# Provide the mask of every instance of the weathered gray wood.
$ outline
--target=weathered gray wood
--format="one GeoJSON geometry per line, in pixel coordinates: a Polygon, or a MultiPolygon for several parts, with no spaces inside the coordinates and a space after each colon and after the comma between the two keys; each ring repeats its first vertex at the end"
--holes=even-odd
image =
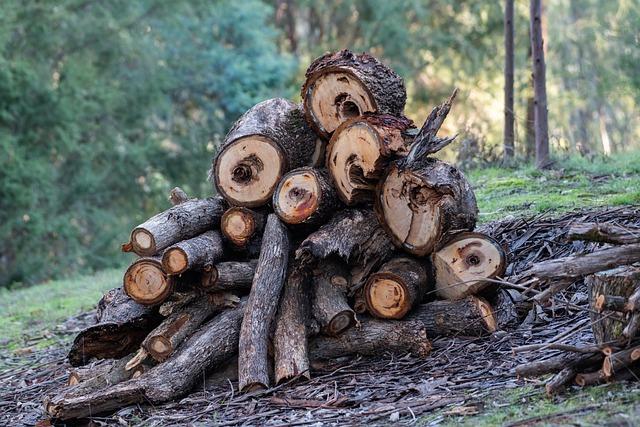
{"type": "Polygon", "coordinates": [[[257,265],[257,260],[251,260],[246,262],[229,261],[216,264],[209,270],[202,274],[201,286],[206,289],[212,291],[239,291],[243,292],[250,291],[257,265]]]}
{"type": "Polygon", "coordinates": [[[417,306],[405,319],[412,320],[419,320],[425,325],[429,337],[450,336],[482,336],[496,331],[497,323],[493,309],[486,300],[472,295],[461,300],[450,301],[446,300],[435,301],[417,306]]]}
{"type": "Polygon", "coordinates": [[[171,246],[164,251],[162,259],[162,266],[164,271],[170,275],[177,275],[189,270],[203,270],[212,266],[224,257],[224,253],[222,239],[220,232],[211,230],[197,236],[180,242],[171,246]]]}
{"type": "Polygon", "coordinates": [[[640,227],[634,227],[622,226],[606,223],[574,223],[568,228],[567,237],[571,240],[582,240],[615,244],[635,244],[640,243],[640,227]]]}
{"type": "Polygon", "coordinates": [[[322,261],[321,265],[313,272],[312,294],[312,312],[313,316],[319,323],[323,333],[332,336],[336,336],[353,326],[356,322],[356,318],[355,313],[348,304],[346,298],[347,286],[348,286],[346,266],[342,263],[333,259],[322,261]]]}

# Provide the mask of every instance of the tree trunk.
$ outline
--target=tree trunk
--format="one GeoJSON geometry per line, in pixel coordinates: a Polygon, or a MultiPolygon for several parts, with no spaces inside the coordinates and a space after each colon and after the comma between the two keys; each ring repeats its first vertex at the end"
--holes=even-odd
{"type": "Polygon", "coordinates": [[[532,51],[533,65],[532,69],[534,86],[534,103],[536,159],[536,166],[540,169],[548,167],[551,162],[549,152],[548,121],[546,86],[546,76],[544,52],[544,44],[542,32],[542,0],[530,0],[530,31],[532,51]]]}
{"type": "Polygon", "coordinates": [[[254,210],[242,207],[232,207],[225,212],[221,220],[221,231],[224,237],[230,244],[232,250],[242,252],[251,257],[258,257],[262,241],[262,236],[267,215],[267,211],[262,209],[254,210]]]}
{"type": "Polygon", "coordinates": [[[115,410],[131,404],[142,403],[158,404],[176,399],[187,394],[207,370],[224,362],[237,351],[240,326],[244,307],[242,303],[239,307],[224,312],[214,318],[192,335],[169,360],[156,366],[137,378],[103,389],[90,393],[74,394],[72,387],[45,401],[45,408],[51,417],[62,420],[87,417],[115,410]]]}
{"type": "Polygon", "coordinates": [[[284,288],[275,323],[275,331],[273,341],[274,353],[275,379],[276,385],[299,376],[310,380],[310,374],[307,347],[307,330],[306,325],[309,315],[309,302],[310,296],[308,292],[306,272],[297,265],[289,267],[289,273],[284,288]]]}
{"type": "Polygon", "coordinates": [[[151,256],[159,253],[171,245],[196,236],[208,230],[218,227],[222,215],[227,205],[223,199],[217,197],[205,199],[190,199],[154,216],[134,229],[131,233],[131,246],[133,251],[140,256],[151,256]]]}
{"type": "Polygon", "coordinates": [[[504,128],[504,141],[503,162],[506,164],[510,163],[514,155],[514,122],[515,118],[514,109],[514,0],[505,0],[504,25],[504,40],[505,56],[504,79],[504,113],[505,117],[504,128]]]}
{"type": "Polygon", "coordinates": [[[464,232],[457,235],[444,246],[432,254],[431,258],[435,272],[437,293],[440,297],[453,300],[476,294],[491,283],[481,279],[493,279],[504,275],[506,267],[506,254],[498,242],[489,236],[481,233],[471,232],[464,232]]]}
{"type": "Polygon", "coordinates": [[[287,171],[310,164],[315,149],[317,137],[308,126],[298,105],[281,98],[277,98],[261,102],[250,109],[236,122],[225,138],[213,163],[210,173],[210,178],[221,195],[233,206],[256,207],[264,205],[270,201],[272,194],[281,178],[287,171]]]}
{"type": "Polygon", "coordinates": [[[475,196],[470,185],[462,173],[454,167],[434,158],[424,157],[411,162],[407,156],[407,161],[394,162],[378,188],[375,208],[380,221],[384,226],[395,245],[414,255],[423,256],[430,253],[453,233],[474,229],[478,211],[475,196]]]}
{"type": "Polygon", "coordinates": [[[335,260],[326,260],[314,271],[313,282],[312,315],[319,323],[323,333],[332,336],[336,336],[353,326],[356,322],[356,318],[355,313],[348,304],[346,299],[347,285],[348,287],[346,267],[340,262],[335,260]]]}
{"type": "Polygon", "coordinates": [[[469,296],[462,300],[450,301],[445,300],[432,302],[420,305],[406,318],[410,320],[420,320],[424,325],[430,337],[449,336],[482,336],[496,331],[497,323],[493,309],[487,301],[479,297],[469,296]]]}
{"type": "MultiPolygon", "coordinates": [[[[526,114],[524,127],[525,129],[525,158],[530,161],[535,155],[535,127],[534,129],[535,121],[535,102],[533,96],[528,96],[526,102],[526,114]]],[[[533,80],[530,78],[531,86],[533,86],[533,80]]],[[[530,60],[530,54],[529,57],[530,60]]]]}
{"type": "Polygon", "coordinates": [[[346,49],[335,53],[328,53],[314,60],[305,73],[306,79],[301,91],[306,119],[322,137],[328,138],[340,124],[347,120],[361,115],[366,112],[373,112],[401,116],[406,102],[406,91],[403,80],[392,70],[369,54],[354,54],[346,49]]]}
{"type": "Polygon", "coordinates": [[[231,291],[248,292],[251,288],[257,264],[257,260],[252,260],[247,262],[240,262],[232,261],[219,263],[215,265],[208,271],[203,273],[202,277],[201,286],[208,291],[231,291]]]}
{"type": "Polygon", "coordinates": [[[567,238],[571,240],[582,240],[623,245],[626,244],[635,244],[640,243],[640,228],[636,227],[622,226],[606,223],[573,223],[570,227],[567,233],[567,238]]]}
{"type": "Polygon", "coordinates": [[[266,225],[263,238],[263,243],[246,309],[239,340],[239,389],[244,392],[262,388],[268,388],[269,384],[268,367],[268,345],[270,328],[276,313],[278,300],[286,277],[290,247],[288,231],[275,214],[269,214],[266,225]]]}
{"type": "Polygon", "coordinates": [[[221,234],[217,231],[211,230],[192,238],[178,243],[166,249],[162,258],[162,266],[164,271],[170,275],[177,275],[189,270],[205,270],[222,259],[224,255],[221,234]]]}
{"type": "Polygon", "coordinates": [[[98,304],[97,317],[98,324],[86,328],[76,336],[68,356],[69,361],[72,366],[79,366],[85,364],[92,358],[104,359],[109,358],[120,358],[136,350],[148,332],[154,328],[161,320],[155,309],[138,304],[126,295],[120,287],[106,293],[98,304]]]}
{"type": "Polygon", "coordinates": [[[337,256],[349,264],[358,266],[360,279],[355,280],[352,276],[352,288],[359,286],[359,281],[363,281],[372,269],[376,268],[386,260],[393,252],[393,247],[388,236],[379,224],[373,212],[367,209],[346,209],[337,213],[329,222],[307,237],[300,245],[296,252],[296,259],[306,264],[315,263],[330,256],[337,256]]]}
{"type": "Polygon", "coordinates": [[[410,353],[420,357],[426,357],[432,348],[427,336],[427,332],[421,321],[405,321],[366,319],[361,322],[360,326],[348,330],[336,337],[330,337],[320,336],[311,341],[309,351],[311,359],[329,359],[358,354],[366,356],[382,355],[388,352],[400,355],[410,353]]]}
{"type": "Polygon", "coordinates": [[[154,257],[146,257],[140,258],[132,263],[126,271],[123,280],[123,288],[127,295],[140,304],[147,305],[155,305],[164,301],[170,295],[173,290],[173,282],[169,280],[162,267],[161,257],[158,256],[154,257]]]}
{"type": "Polygon", "coordinates": [[[376,317],[390,319],[401,319],[414,307],[422,301],[428,286],[426,270],[420,262],[413,259],[403,257],[393,259],[387,262],[375,273],[370,276],[366,283],[364,292],[368,311],[376,317]]]}
{"type": "Polygon", "coordinates": [[[348,205],[352,205],[373,200],[377,183],[382,176],[388,163],[395,158],[406,155],[414,138],[409,132],[416,129],[411,121],[403,117],[396,117],[388,115],[367,114],[345,121],[334,133],[327,148],[327,166],[340,199],[348,205]]]}
{"type": "Polygon", "coordinates": [[[340,206],[335,189],[331,182],[327,171],[323,169],[316,169],[308,167],[304,167],[293,170],[286,174],[277,186],[273,196],[273,208],[280,219],[286,223],[294,225],[316,225],[324,223],[340,206]]]}

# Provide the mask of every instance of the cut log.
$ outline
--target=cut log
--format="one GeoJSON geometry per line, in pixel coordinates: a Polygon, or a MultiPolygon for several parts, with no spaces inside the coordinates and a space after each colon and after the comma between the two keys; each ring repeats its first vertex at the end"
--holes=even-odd
{"type": "Polygon", "coordinates": [[[257,265],[257,259],[245,262],[238,262],[234,261],[222,262],[215,265],[209,270],[202,274],[201,287],[211,291],[232,291],[245,292],[250,291],[257,265]]]}
{"type": "Polygon", "coordinates": [[[310,373],[307,346],[307,330],[306,325],[309,315],[309,304],[310,296],[308,292],[306,272],[295,265],[291,265],[280,301],[275,323],[275,331],[273,341],[274,352],[275,380],[276,384],[298,377],[310,379],[310,373]]]}
{"type": "Polygon", "coordinates": [[[218,191],[231,205],[249,207],[261,206],[269,202],[277,184],[287,171],[310,164],[316,147],[317,136],[308,126],[298,105],[281,98],[277,98],[261,102],[250,109],[236,122],[223,141],[219,153],[214,160],[210,174],[210,178],[215,184],[218,191]]]}
{"type": "Polygon", "coordinates": [[[330,359],[357,354],[365,356],[382,355],[386,353],[401,354],[409,353],[421,357],[426,357],[431,349],[431,344],[427,337],[427,333],[423,324],[418,320],[408,321],[366,319],[361,322],[359,327],[354,327],[335,337],[320,336],[311,341],[309,351],[310,359],[330,359]]]}
{"type": "Polygon", "coordinates": [[[589,286],[590,300],[590,317],[592,325],[592,329],[596,343],[601,344],[608,344],[622,339],[625,326],[627,322],[625,314],[601,310],[605,307],[606,300],[612,301],[613,296],[617,300],[627,301],[636,289],[640,289],[640,268],[631,266],[621,266],[616,268],[595,273],[585,277],[585,283],[589,286]]]}
{"type": "Polygon", "coordinates": [[[536,302],[543,303],[549,300],[554,294],[567,288],[578,279],[600,271],[640,262],[640,244],[634,244],[608,248],[585,254],[574,255],[550,260],[538,263],[529,269],[511,278],[510,281],[516,283],[533,279],[543,283],[552,282],[551,286],[533,297],[536,302]]]}
{"type": "Polygon", "coordinates": [[[370,276],[366,283],[364,293],[368,311],[373,315],[380,318],[395,319],[401,319],[414,307],[421,302],[428,288],[427,275],[426,271],[421,262],[413,259],[403,257],[393,259],[387,262],[375,273],[370,276]]]}
{"type": "Polygon", "coordinates": [[[406,317],[411,320],[420,320],[425,326],[429,337],[450,336],[480,336],[495,332],[497,328],[497,323],[493,309],[487,301],[478,297],[470,296],[460,300],[450,301],[446,300],[435,301],[417,306],[415,310],[406,317]]]}
{"type": "Polygon", "coordinates": [[[220,219],[226,208],[226,204],[223,199],[217,197],[204,199],[190,199],[154,216],[142,224],[133,229],[130,240],[133,251],[140,256],[151,256],[161,252],[166,248],[176,243],[196,236],[208,230],[219,227],[220,219]]]}
{"type": "Polygon", "coordinates": [[[640,346],[633,347],[613,353],[609,356],[605,357],[602,367],[603,374],[608,378],[620,373],[621,370],[640,360],[640,346]]]}
{"type": "Polygon", "coordinates": [[[504,275],[506,267],[506,255],[499,243],[489,236],[481,233],[471,232],[465,232],[457,235],[431,256],[435,272],[437,294],[441,297],[447,299],[457,299],[476,294],[491,283],[482,279],[493,279],[504,275]]]}
{"type": "Polygon", "coordinates": [[[69,361],[72,366],[78,366],[86,364],[92,358],[105,359],[122,357],[136,350],[148,332],[160,323],[161,318],[155,309],[138,304],[126,295],[120,287],[106,293],[98,304],[97,317],[98,323],[83,330],[76,336],[68,356],[69,361]]]}
{"type": "Polygon", "coordinates": [[[474,193],[470,185],[464,176],[457,168],[434,158],[422,158],[410,163],[402,160],[393,163],[378,187],[375,205],[379,218],[395,245],[414,255],[423,256],[431,253],[452,235],[461,231],[472,230],[476,222],[478,210],[474,193]]]}
{"type": "Polygon", "coordinates": [[[181,343],[204,323],[209,317],[227,307],[228,305],[212,304],[208,297],[201,297],[200,299],[185,307],[181,310],[172,314],[168,317],[145,338],[141,345],[152,358],[158,362],[162,362],[168,359],[175,351],[181,343]]]}
{"type": "Polygon", "coordinates": [[[326,165],[334,182],[340,199],[348,205],[373,201],[376,186],[389,162],[397,157],[406,155],[413,137],[409,131],[415,129],[411,121],[403,117],[399,118],[388,115],[367,114],[345,121],[334,133],[327,148],[327,158],[326,165]]]}
{"type": "Polygon", "coordinates": [[[627,311],[627,298],[620,296],[599,294],[595,298],[594,302],[593,307],[596,311],[600,313],[604,311],[614,311],[623,312],[627,311]]]}
{"type": "Polygon", "coordinates": [[[562,354],[548,359],[530,362],[519,365],[515,368],[516,375],[521,378],[542,376],[546,374],[559,372],[569,366],[577,372],[596,366],[601,363],[604,358],[603,354],[598,352],[589,354],[562,354]]]}
{"type": "Polygon", "coordinates": [[[330,181],[327,170],[304,167],[293,170],[286,174],[277,186],[273,196],[273,204],[274,210],[281,220],[289,224],[296,224],[315,225],[323,223],[338,209],[339,203],[336,192],[330,181]]]}
{"type": "Polygon", "coordinates": [[[598,370],[593,372],[587,373],[581,373],[576,375],[575,380],[576,385],[582,387],[599,384],[606,382],[607,378],[601,369],[598,370]]]}
{"type": "Polygon", "coordinates": [[[306,119],[320,135],[326,138],[344,121],[361,115],[366,112],[375,112],[397,116],[402,114],[406,101],[406,89],[402,80],[396,73],[369,54],[354,54],[346,49],[335,53],[328,53],[314,60],[305,73],[306,79],[301,91],[306,119]]]}
{"type": "Polygon", "coordinates": [[[246,312],[242,324],[239,343],[239,358],[238,362],[239,382],[239,389],[244,392],[269,387],[268,364],[268,349],[269,333],[276,313],[278,301],[286,277],[290,247],[288,231],[275,214],[270,214],[266,223],[261,251],[248,300],[246,312]]]}
{"type": "Polygon", "coordinates": [[[126,294],[139,304],[148,305],[154,305],[162,302],[170,295],[173,290],[172,281],[168,280],[167,276],[162,267],[161,257],[143,257],[133,262],[126,271],[123,278],[123,287],[126,294]]]}
{"type": "Polygon", "coordinates": [[[640,243],[640,228],[636,227],[619,226],[619,225],[604,223],[573,223],[569,228],[567,234],[568,239],[573,240],[583,240],[606,243],[617,244],[636,244],[640,243]]]}
{"type": "Polygon", "coordinates": [[[226,240],[230,242],[234,250],[240,250],[245,252],[252,256],[258,256],[262,240],[262,235],[267,214],[261,210],[253,210],[242,207],[233,207],[226,211],[221,220],[221,230],[226,240]]]}
{"type": "Polygon", "coordinates": [[[73,387],[45,400],[45,409],[52,418],[63,420],[88,417],[115,410],[130,404],[143,403],[157,404],[176,399],[188,393],[197,381],[201,380],[203,373],[215,366],[220,365],[236,353],[244,305],[242,304],[237,308],[225,311],[211,320],[188,339],[169,360],[156,366],[135,379],[120,383],[108,388],[89,393],[75,394],[73,387]]]}
{"type": "Polygon", "coordinates": [[[189,270],[205,270],[222,259],[224,255],[221,234],[217,231],[211,230],[190,239],[185,240],[167,248],[163,254],[162,261],[162,267],[165,272],[170,275],[177,275],[189,270]]]}
{"type": "Polygon", "coordinates": [[[348,287],[346,267],[340,262],[332,259],[323,262],[313,273],[313,283],[312,312],[313,316],[319,323],[323,333],[332,336],[336,336],[353,326],[356,322],[355,312],[349,306],[346,299],[347,285],[348,287]]]}
{"type": "Polygon", "coordinates": [[[335,214],[329,222],[307,237],[300,245],[296,253],[296,259],[310,265],[330,256],[337,256],[349,264],[358,266],[358,279],[352,275],[352,288],[358,288],[371,271],[376,268],[389,258],[394,250],[388,236],[378,222],[373,211],[366,209],[346,209],[335,214]]]}
{"type": "Polygon", "coordinates": [[[554,375],[545,385],[545,390],[547,395],[550,396],[560,393],[567,387],[565,386],[572,384],[576,378],[577,372],[575,368],[571,366],[567,366],[554,375]]]}

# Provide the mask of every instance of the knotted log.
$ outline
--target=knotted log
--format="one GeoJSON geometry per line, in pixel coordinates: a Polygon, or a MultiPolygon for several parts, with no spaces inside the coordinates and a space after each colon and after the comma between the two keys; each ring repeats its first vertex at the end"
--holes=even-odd
{"type": "Polygon", "coordinates": [[[347,287],[348,285],[346,268],[340,261],[329,259],[322,263],[322,265],[314,271],[313,281],[312,313],[314,318],[318,321],[323,333],[332,336],[336,336],[353,326],[356,322],[356,318],[355,313],[348,304],[346,298],[347,287]]]}
{"type": "Polygon", "coordinates": [[[328,138],[340,124],[347,120],[361,115],[366,112],[375,112],[397,116],[401,116],[406,102],[406,91],[403,80],[391,69],[367,53],[355,54],[347,50],[332,53],[328,53],[314,60],[305,73],[306,79],[301,91],[306,119],[321,137],[328,138]]]}
{"type": "Polygon", "coordinates": [[[250,109],[236,122],[225,138],[211,168],[210,177],[219,192],[233,206],[255,207],[262,206],[271,200],[272,194],[283,175],[289,170],[310,164],[316,145],[317,136],[308,126],[298,105],[281,98],[277,98],[261,102],[250,109]]]}

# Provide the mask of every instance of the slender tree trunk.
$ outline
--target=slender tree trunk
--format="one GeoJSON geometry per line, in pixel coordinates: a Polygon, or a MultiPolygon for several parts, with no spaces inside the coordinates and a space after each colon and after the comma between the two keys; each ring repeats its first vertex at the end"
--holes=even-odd
{"type": "Polygon", "coordinates": [[[510,162],[514,154],[514,25],[513,21],[514,13],[514,0],[506,0],[505,4],[504,25],[504,35],[505,57],[504,78],[505,82],[504,91],[504,113],[505,117],[504,128],[504,143],[503,162],[506,164],[510,162]]]}
{"type": "Polygon", "coordinates": [[[531,41],[532,50],[533,68],[534,96],[535,142],[536,148],[536,165],[538,169],[543,169],[549,166],[551,162],[549,152],[548,123],[547,98],[546,91],[546,75],[544,53],[544,44],[542,32],[542,0],[530,0],[530,9],[531,41]]]}

